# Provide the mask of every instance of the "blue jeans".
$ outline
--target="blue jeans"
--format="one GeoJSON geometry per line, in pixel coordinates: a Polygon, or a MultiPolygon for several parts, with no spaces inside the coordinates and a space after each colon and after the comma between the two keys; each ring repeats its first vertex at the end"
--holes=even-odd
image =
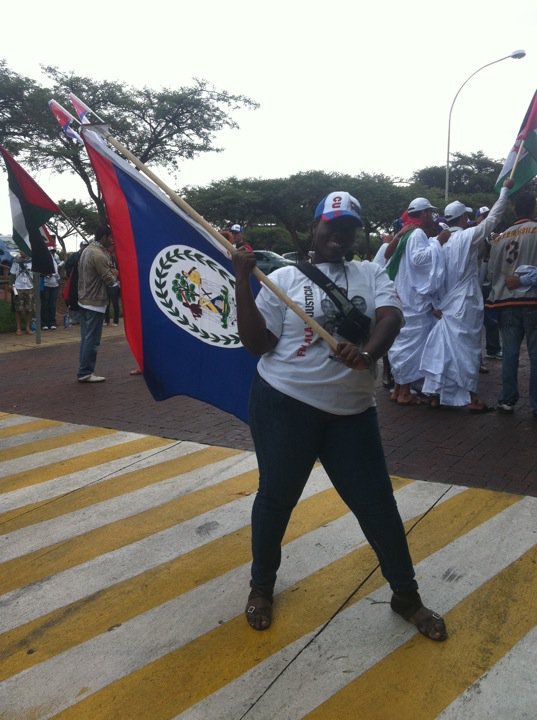
{"type": "Polygon", "coordinates": [[[523,339],[525,336],[530,363],[529,397],[533,412],[537,414],[537,307],[513,307],[501,309],[499,322],[503,348],[502,373],[502,389],[498,399],[499,402],[513,405],[519,400],[518,379],[519,355],[523,339]]]}
{"type": "MultiPolygon", "coordinates": [[[[497,311],[484,307],[484,317],[483,321],[485,330],[485,339],[486,353],[489,355],[495,355],[501,351],[500,336],[497,315],[497,311]]],[[[486,301],[490,292],[490,286],[483,286],[482,289],[484,302],[486,301]]]]}
{"type": "Polygon", "coordinates": [[[89,375],[93,373],[95,369],[98,348],[100,344],[104,319],[104,313],[94,311],[80,307],[80,328],[81,332],[80,355],[80,366],[77,374],[77,378],[81,378],[89,375]]]}
{"type": "Polygon", "coordinates": [[[50,327],[56,324],[56,308],[59,289],[58,287],[49,287],[45,286],[41,294],[42,305],[41,310],[41,319],[42,327],[50,327]]]}
{"type": "Polygon", "coordinates": [[[383,453],[375,407],[355,415],[336,415],[317,409],[291,398],[273,388],[257,375],[254,380],[250,398],[250,425],[260,472],[259,487],[252,509],[252,546],[253,560],[251,574],[253,585],[273,586],[281,559],[281,543],[293,509],[298,502],[315,462],[319,459],[338,493],[356,517],[367,539],[377,555],[382,573],[394,591],[411,592],[418,589],[403,526],[396,504],[383,453]]]}

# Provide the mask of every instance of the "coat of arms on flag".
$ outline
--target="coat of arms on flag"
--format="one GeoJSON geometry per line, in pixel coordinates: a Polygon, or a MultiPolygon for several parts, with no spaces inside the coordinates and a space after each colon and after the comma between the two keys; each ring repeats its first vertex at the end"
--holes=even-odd
{"type": "Polygon", "coordinates": [[[166,247],[156,255],[151,268],[150,281],[153,298],[163,313],[187,332],[203,342],[222,347],[236,347],[241,344],[238,336],[234,295],[235,279],[223,266],[211,257],[188,246],[181,245],[166,247]]]}

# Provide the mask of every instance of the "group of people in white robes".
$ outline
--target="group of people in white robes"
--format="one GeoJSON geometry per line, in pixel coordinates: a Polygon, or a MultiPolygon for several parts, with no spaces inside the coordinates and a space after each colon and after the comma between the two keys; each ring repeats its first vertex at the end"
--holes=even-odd
{"type": "Polygon", "coordinates": [[[434,406],[442,405],[458,407],[466,406],[470,412],[481,413],[491,409],[478,397],[478,387],[484,307],[479,276],[479,257],[487,238],[500,221],[506,207],[511,180],[506,180],[498,199],[486,217],[477,225],[469,225],[469,208],[459,201],[450,202],[445,208],[442,228],[438,226],[436,208],[425,198],[417,198],[410,203],[407,213],[413,225],[406,225],[383,252],[386,269],[393,281],[403,306],[405,324],[388,354],[395,385],[391,398],[401,405],[413,405],[425,401],[434,406]]]}

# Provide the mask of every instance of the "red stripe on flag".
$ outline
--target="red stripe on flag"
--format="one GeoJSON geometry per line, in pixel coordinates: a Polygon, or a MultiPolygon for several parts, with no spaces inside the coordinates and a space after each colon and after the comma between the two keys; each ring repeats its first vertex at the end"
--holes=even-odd
{"type": "Polygon", "coordinates": [[[90,143],[86,143],[86,148],[100,185],[103,191],[103,196],[107,198],[106,209],[115,244],[120,276],[122,302],[126,337],[132,352],[139,366],[143,371],[144,363],[138,262],[130,215],[125,195],[119,184],[115,169],[112,163],[99,153],[94,150],[90,143]]]}
{"type": "Polygon", "coordinates": [[[535,91],[534,95],[521,126],[517,140],[517,147],[519,142],[525,140],[530,132],[537,129],[537,91],[535,91]]]}

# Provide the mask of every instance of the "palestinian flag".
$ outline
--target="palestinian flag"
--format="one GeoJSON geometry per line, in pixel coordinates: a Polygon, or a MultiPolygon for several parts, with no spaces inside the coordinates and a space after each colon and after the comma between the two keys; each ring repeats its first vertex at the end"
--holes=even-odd
{"type": "Polygon", "coordinates": [[[513,177],[514,187],[509,191],[510,195],[516,192],[524,185],[537,175],[537,90],[530,104],[513,147],[508,156],[498,178],[495,188],[498,193],[501,189],[503,183],[511,174],[514,166],[515,170],[513,177]]]}
{"type": "Polygon", "coordinates": [[[46,275],[54,272],[54,266],[52,257],[40,229],[55,213],[61,210],[28,174],[14,159],[6,149],[0,145],[0,153],[3,157],[6,164],[8,176],[13,227],[13,239],[21,251],[32,258],[32,271],[46,275]]]}

